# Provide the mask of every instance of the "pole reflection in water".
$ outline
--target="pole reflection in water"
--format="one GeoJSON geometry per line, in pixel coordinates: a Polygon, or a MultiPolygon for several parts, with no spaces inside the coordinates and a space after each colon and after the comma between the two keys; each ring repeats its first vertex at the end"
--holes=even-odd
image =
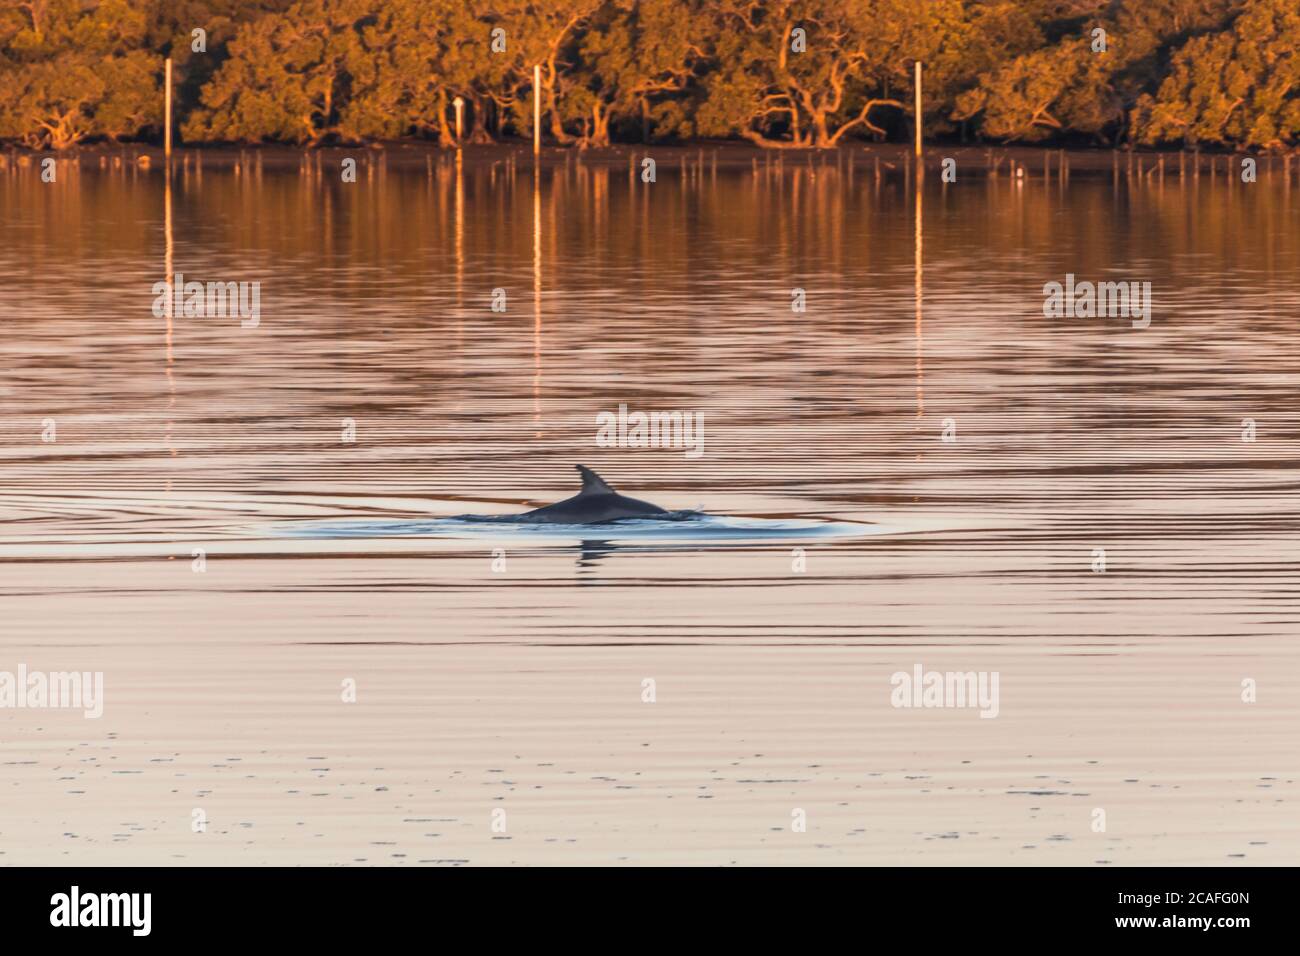
{"type": "MultiPolygon", "coordinates": [[[[168,392],[168,415],[164,431],[164,441],[171,458],[177,457],[177,451],[173,441],[173,411],[176,404],[176,385],[174,373],[173,339],[174,329],[174,307],[175,295],[172,286],[175,278],[171,166],[169,161],[164,170],[165,181],[164,194],[165,280],[169,291],[165,313],[165,375],[168,392]]],[[[172,488],[172,479],[169,473],[165,483],[165,490],[170,492],[172,488]]]]}
{"type": "MultiPolygon", "coordinates": [[[[914,275],[916,407],[917,428],[920,429],[920,422],[924,415],[924,405],[923,382],[924,377],[923,360],[923,188],[919,181],[915,188],[914,227],[914,275]]],[[[921,455],[918,451],[917,460],[921,460],[921,455]]]]}
{"type": "MultiPolygon", "coordinates": [[[[540,400],[542,377],[541,335],[542,331],[541,299],[542,291],[542,243],[540,170],[535,167],[533,181],[533,286],[534,322],[533,353],[534,369],[533,394],[534,422],[539,426],[541,421],[541,407],[540,400]]],[[[534,436],[540,438],[542,434],[539,427],[534,436]]]]}

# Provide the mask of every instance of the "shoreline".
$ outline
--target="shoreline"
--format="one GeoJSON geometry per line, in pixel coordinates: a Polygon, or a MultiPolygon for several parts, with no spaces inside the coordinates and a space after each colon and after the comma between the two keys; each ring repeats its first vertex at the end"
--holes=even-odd
{"type": "MultiPolygon", "coordinates": [[[[851,169],[873,175],[878,165],[881,173],[914,172],[917,163],[910,143],[855,144],[832,149],[766,148],[730,141],[706,141],[667,145],[622,144],[590,149],[548,146],[535,156],[528,141],[513,141],[449,148],[422,141],[389,141],[349,146],[292,146],[284,144],[177,146],[170,162],[181,169],[195,166],[217,170],[253,165],[259,168],[319,170],[322,164],[355,157],[361,170],[376,166],[429,171],[457,162],[480,169],[503,164],[508,168],[604,167],[634,168],[640,158],[655,158],[661,171],[765,170],[798,167],[851,169]]],[[[938,144],[926,146],[921,162],[925,172],[939,178],[944,160],[954,159],[959,170],[1032,178],[1102,172],[1129,177],[1227,174],[1241,159],[1254,159],[1260,177],[1281,171],[1289,175],[1293,164],[1290,153],[1254,153],[1226,150],[1153,149],[938,144]]],[[[62,151],[35,151],[13,146],[0,148],[0,174],[36,167],[45,159],[106,169],[166,167],[167,161],[163,147],[146,143],[97,143],[62,151]]]]}

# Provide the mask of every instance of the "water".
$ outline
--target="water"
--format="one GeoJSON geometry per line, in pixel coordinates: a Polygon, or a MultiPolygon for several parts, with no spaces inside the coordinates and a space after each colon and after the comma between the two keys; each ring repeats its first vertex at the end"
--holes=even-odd
{"type": "Polygon", "coordinates": [[[683,516],[665,519],[633,518],[591,523],[535,523],[518,521],[511,516],[464,516],[424,521],[417,520],[300,522],[283,526],[277,533],[314,541],[340,539],[388,539],[414,536],[435,538],[460,537],[489,542],[503,539],[557,541],[586,540],[664,542],[687,550],[706,545],[751,542],[801,542],[836,536],[860,536],[887,531],[864,523],[748,519],[679,512],[683,516]]]}
{"type": "Polygon", "coordinates": [[[1248,187],[1202,177],[1112,181],[1108,170],[1048,182],[967,175],[952,186],[785,158],[780,169],[742,149],[683,176],[677,152],[662,150],[656,184],[630,179],[626,157],[551,164],[537,176],[496,156],[367,167],[354,185],[285,168],[177,170],[68,170],[46,185],[29,168],[1,178],[0,583],[5,669],[104,671],[106,711],[0,710],[0,861],[8,863],[690,863],[1295,864],[1300,519],[1296,508],[1300,348],[1300,202],[1278,174],[1248,187]],[[707,515],[689,527],[530,528],[453,517],[511,515],[576,493],[575,462],[593,466],[623,494],[707,515]],[[152,284],[178,271],[201,281],[261,281],[261,320],[154,318],[152,284]],[[1043,318],[1043,286],[1066,277],[1152,282],[1153,320],[1043,318]],[[891,674],[925,670],[998,672],[1000,713],[891,707],[891,674]],[[598,447],[596,415],[619,408],[704,413],[705,451],[598,447]]]}

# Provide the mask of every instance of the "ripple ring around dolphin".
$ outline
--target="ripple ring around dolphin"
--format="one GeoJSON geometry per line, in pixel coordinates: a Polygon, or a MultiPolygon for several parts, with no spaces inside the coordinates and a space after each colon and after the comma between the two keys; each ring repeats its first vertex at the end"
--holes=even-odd
{"type": "Polygon", "coordinates": [[[580,493],[560,502],[515,515],[467,515],[430,519],[335,519],[297,523],[276,531],[279,536],[321,539],[407,537],[502,538],[660,542],[686,544],[791,541],[888,533],[892,530],[879,525],[810,519],[767,519],[705,514],[697,511],[672,511],[620,494],[590,468],[575,465],[583,483],[580,493]]]}
{"type": "Polygon", "coordinates": [[[710,515],[697,512],[669,512],[667,518],[627,518],[594,524],[537,523],[518,520],[516,516],[468,516],[430,519],[336,519],[282,523],[271,534],[280,537],[318,539],[356,539],[398,537],[439,537],[496,540],[506,539],[567,541],[584,540],[658,542],[691,545],[803,541],[813,539],[856,537],[896,533],[902,530],[883,525],[813,519],[772,519],[710,515]]]}
{"type": "Polygon", "coordinates": [[[465,515],[433,519],[338,519],[299,523],[279,533],[297,538],[368,538],[410,536],[472,538],[487,537],[498,540],[504,537],[657,542],[689,544],[782,541],[887,533],[880,525],[801,519],[769,519],[711,515],[696,511],[672,511],[618,493],[594,471],[581,464],[575,466],[582,480],[581,492],[571,498],[515,515],[465,515]]]}

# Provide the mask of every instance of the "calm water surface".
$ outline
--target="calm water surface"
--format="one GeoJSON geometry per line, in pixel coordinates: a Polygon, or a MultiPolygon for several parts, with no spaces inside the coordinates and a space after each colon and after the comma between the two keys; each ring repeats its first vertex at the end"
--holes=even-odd
{"type": "Polygon", "coordinates": [[[289,169],[140,171],[62,168],[55,185],[24,169],[0,178],[0,634],[0,669],[104,671],[105,714],[97,721],[70,710],[0,710],[0,863],[689,863],[1298,864],[1300,481],[1300,185],[1076,175],[1067,182],[969,175],[948,186],[853,168],[739,154],[683,173],[679,153],[663,150],[655,184],[631,177],[626,160],[561,162],[539,172],[495,158],[363,169],[354,185],[289,169]],[[450,515],[514,513],[576,492],[575,462],[592,466],[621,491],[669,507],[780,525],[773,538],[447,531],[450,515]],[[1065,277],[1152,282],[1153,320],[1044,318],[1042,285],[1065,277]],[[197,281],[260,281],[261,321],[153,316],[153,284],[178,271],[197,281]],[[915,668],[999,673],[999,712],[891,707],[891,674],[915,668]],[[703,413],[706,451],[598,447],[595,416],[619,408],[703,413]]]}

